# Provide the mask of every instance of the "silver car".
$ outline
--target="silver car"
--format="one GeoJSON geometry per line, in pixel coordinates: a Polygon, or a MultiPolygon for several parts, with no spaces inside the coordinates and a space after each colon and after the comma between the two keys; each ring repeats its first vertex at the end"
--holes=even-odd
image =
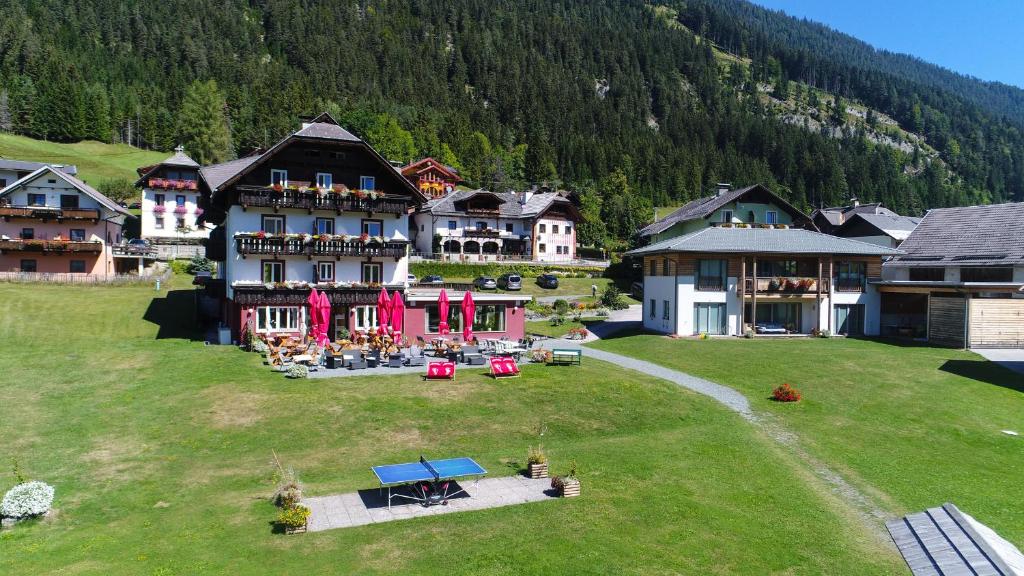
{"type": "Polygon", "coordinates": [[[498,287],[507,290],[521,290],[522,286],[522,280],[520,275],[511,273],[507,274],[500,276],[497,282],[498,287]]]}
{"type": "Polygon", "coordinates": [[[497,288],[497,282],[493,277],[481,276],[476,278],[473,282],[474,287],[481,290],[492,290],[497,288]]]}

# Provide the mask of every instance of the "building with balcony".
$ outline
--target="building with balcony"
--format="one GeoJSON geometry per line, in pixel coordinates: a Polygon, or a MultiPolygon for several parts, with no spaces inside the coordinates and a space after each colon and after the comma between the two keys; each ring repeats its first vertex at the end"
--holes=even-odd
{"type": "Polygon", "coordinates": [[[756,185],[738,189],[730,189],[728,184],[720,184],[716,194],[691,201],[640,230],[640,236],[651,243],[657,243],[667,239],[682,236],[708,227],[721,225],[743,227],[766,225],[777,227],[791,227],[817,231],[810,217],[764,186],[756,185]]]}
{"type": "Polygon", "coordinates": [[[437,199],[453,192],[456,186],[462,179],[454,168],[445,165],[429,157],[412,163],[401,168],[401,174],[414,185],[428,198],[437,199]]]}
{"type": "Polygon", "coordinates": [[[704,228],[628,252],[631,256],[642,258],[644,279],[643,323],[647,329],[672,334],[742,335],[748,330],[760,334],[806,334],[818,331],[849,335],[878,335],[880,330],[880,299],[878,290],[872,282],[880,278],[882,258],[902,254],[898,250],[797,228],[779,228],[766,224],[744,228],[723,225],[704,228]]]}
{"type": "Polygon", "coordinates": [[[112,246],[119,243],[127,210],[75,177],[56,167],[44,165],[0,190],[0,272],[107,275],[118,273],[112,246]]]}
{"type": "Polygon", "coordinates": [[[818,208],[811,214],[811,218],[820,231],[842,237],[852,238],[871,243],[896,248],[907,238],[920,222],[921,218],[902,216],[878,203],[861,204],[855,197],[849,206],[818,208]]]}
{"type": "Polygon", "coordinates": [[[140,221],[141,237],[149,240],[155,244],[194,243],[209,237],[210,229],[202,218],[203,210],[200,206],[199,164],[185,154],[183,147],[177,146],[174,155],[158,164],[137,169],[140,177],[135,184],[142,192],[140,221]]]}
{"type": "Polygon", "coordinates": [[[1024,202],[995,205],[931,209],[900,247],[905,253],[884,263],[882,280],[874,283],[882,296],[882,335],[926,340],[935,344],[966,348],[1024,348],[1024,202]]]}
{"type": "Polygon", "coordinates": [[[477,262],[508,260],[527,260],[541,262],[568,262],[576,259],[576,226],[581,218],[576,206],[567,196],[555,191],[533,189],[529,191],[500,193],[483,190],[461,191],[428,201],[414,216],[410,234],[419,253],[448,261],[477,262]]]}

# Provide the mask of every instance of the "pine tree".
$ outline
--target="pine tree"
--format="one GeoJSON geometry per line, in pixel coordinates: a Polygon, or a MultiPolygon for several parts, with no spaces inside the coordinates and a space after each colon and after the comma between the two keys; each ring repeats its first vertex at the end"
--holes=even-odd
{"type": "Polygon", "coordinates": [[[214,80],[204,82],[195,81],[189,88],[183,100],[178,119],[178,133],[180,141],[184,146],[191,157],[201,164],[208,164],[222,162],[230,158],[232,152],[230,135],[225,112],[226,106],[225,100],[214,80]]]}

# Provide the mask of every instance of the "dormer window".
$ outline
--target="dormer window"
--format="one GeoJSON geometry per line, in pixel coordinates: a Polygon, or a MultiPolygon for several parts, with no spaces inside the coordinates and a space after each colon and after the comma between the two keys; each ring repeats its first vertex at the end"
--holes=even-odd
{"type": "Polygon", "coordinates": [[[317,173],[317,187],[321,189],[330,189],[333,184],[333,177],[331,173],[317,173]]]}
{"type": "Polygon", "coordinates": [[[375,190],[375,177],[371,176],[360,176],[360,189],[365,190],[375,190]]]}
{"type": "Polygon", "coordinates": [[[279,185],[287,188],[288,182],[288,174],[287,170],[275,169],[271,169],[271,185],[279,185]]]}

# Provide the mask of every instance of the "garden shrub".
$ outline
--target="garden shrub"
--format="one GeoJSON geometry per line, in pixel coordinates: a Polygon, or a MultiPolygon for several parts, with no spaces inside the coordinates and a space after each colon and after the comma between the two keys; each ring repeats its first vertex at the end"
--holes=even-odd
{"type": "Polygon", "coordinates": [[[556,299],[553,303],[553,309],[556,314],[560,315],[564,315],[568,313],[570,308],[569,304],[566,300],[562,299],[556,299]]]}
{"type": "Polygon", "coordinates": [[[49,511],[54,499],[54,487],[40,481],[30,481],[15,486],[6,493],[0,503],[0,516],[19,518],[38,516],[44,514],[49,511]]]}
{"type": "Polygon", "coordinates": [[[213,261],[199,254],[195,254],[188,262],[186,268],[186,272],[189,274],[194,275],[198,272],[213,272],[215,265],[213,261]]]}
{"type": "Polygon", "coordinates": [[[185,260],[170,260],[169,265],[174,274],[177,275],[189,274],[188,270],[189,262],[185,260]]]}
{"type": "Polygon", "coordinates": [[[311,512],[310,509],[300,504],[283,509],[278,516],[278,522],[288,528],[300,528],[305,527],[311,512]]]}
{"type": "Polygon", "coordinates": [[[620,310],[628,308],[628,304],[622,299],[620,291],[614,284],[608,284],[600,297],[600,302],[603,306],[613,310],[620,310]]]}
{"type": "Polygon", "coordinates": [[[252,351],[261,354],[265,354],[269,349],[267,345],[263,340],[257,338],[252,341],[250,348],[252,351]]]}
{"type": "Polygon", "coordinates": [[[490,263],[482,264],[467,264],[456,262],[423,261],[410,263],[409,272],[419,278],[428,275],[440,275],[446,278],[475,278],[479,276],[489,276],[496,277],[506,273],[516,273],[526,278],[534,278],[545,273],[559,273],[564,277],[585,277],[590,274],[597,278],[603,276],[605,269],[600,267],[575,267],[552,265],[513,264],[490,263]]]}
{"type": "Polygon", "coordinates": [[[792,387],[787,383],[784,384],[776,388],[773,392],[772,397],[775,401],[784,402],[795,402],[800,400],[802,396],[798,390],[792,387]]]}
{"type": "Polygon", "coordinates": [[[307,378],[308,376],[309,370],[307,366],[303,364],[293,364],[288,368],[287,375],[289,378],[298,379],[307,378]]]}

